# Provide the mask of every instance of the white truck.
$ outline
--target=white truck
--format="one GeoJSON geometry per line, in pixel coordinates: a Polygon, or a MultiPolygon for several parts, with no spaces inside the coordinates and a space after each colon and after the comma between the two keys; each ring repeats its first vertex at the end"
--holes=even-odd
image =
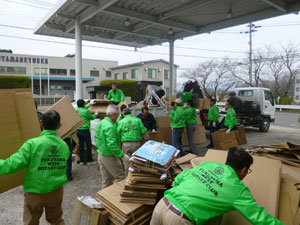
{"type": "Polygon", "coordinates": [[[275,121],[275,111],[276,111],[274,98],[269,88],[253,87],[249,87],[245,88],[238,88],[234,89],[236,101],[234,108],[236,112],[238,123],[245,126],[250,126],[257,127],[262,132],[267,132],[270,127],[270,123],[275,121]]]}

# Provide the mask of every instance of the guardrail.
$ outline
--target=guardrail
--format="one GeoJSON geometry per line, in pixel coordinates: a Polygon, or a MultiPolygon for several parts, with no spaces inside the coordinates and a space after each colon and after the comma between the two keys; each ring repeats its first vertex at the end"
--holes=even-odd
{"type": "MultiPolygon", "coordinates": [[[[295,109],[300,110],[300,105],[281,105],[279,104],[275,106],[275,108],[280,110],[281,112],[282,110],[283,109],[295,109]]],[[[215,103],[219,106],[225,107],[223,106],[225,106],[225,102],[219,102],[215,103]]]]}
{"type": "Polygon", "coordinates": [[[34,95],[34,100],[37,102],[38,106],[50,106],[54,104],[60,100],[60,99],[64,97],[65,96],[40,96],[34,95]]]}

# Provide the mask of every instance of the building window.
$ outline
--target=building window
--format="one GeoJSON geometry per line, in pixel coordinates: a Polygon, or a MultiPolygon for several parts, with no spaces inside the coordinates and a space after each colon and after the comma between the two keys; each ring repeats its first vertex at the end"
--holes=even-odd
{"type": "Polygon", "coordinates": [[[67,75],[67,69],[62,69],[50,68],[50,75],[67,75]]]}
{"type": "Polygon", "coordinates": [[[299,88],[296,88],[296,92],[299,92],[299,88]]]}
{"type": "Polygon", "coordinates": [[[21,74],[25,75],[26,73],[26,67],[12,67],[0,66],[0,73],[5,74],[21,74]]]}
{"type": "Polygon", "coordinates": [[[164,70],[164,79],[167,80],[169,79],[169,70],[164,70]]]}
{"type": "Polygon", "coordinates": [[[296,83],[300,83],[300,79],[296,79],[296,83]]]}
{"type": "Polygon", "coordinates": [[[124,80],[129,79],[129,75],[128,72],[124,72],[123,74],[123,78],[124,80]]]}
{"type": "Polygon", "coordinates": [[[166,95],[165,93],[166,98],[169,98],[169,90],[170,92],[169,88],[166,88],[166,95]]]}
{"type": "Polygon", "coordinates": [[[63,86],[63,90],[67,90],[72,91],[72,86],[63,86]]]}
{"type": "Polygon", "coordinates": [[[41,75],[39,74],[44,75],[48,75],[48,69],[47,68],[43,68],[35,67],[34,70],[34,75],[41,75]]]}
{"type": "Polygon", "coordinates": [[[111,71],[106,71],[106,77],[111,77],[112,74],[111,71]]]}
{"type": "Polygon", "coordinates": [[[115,79],[118,80],[120,79],[120,74],[118,73],[115,74],[115,79]]]}
{"type": "Polygon", "coordinates": [[[299,96],[297,94],[295,97],[295,100],[299,100],[299,96]]]}
{"type": "Polygon", "coordinates": [[[131,71],[131,75],[132,79],[138,79],[138,69],[132,69],[131,71]]]}
{"type": "Polygon", "coordinates": [[[75,69],[70,69],[70,76],[75,76],[76,74],[76,73],[75,69]]]}
{"type": "Polygon", "coordinates": [[[156,69],[148,69],[148,78],[155,79],[156,79],[156,69]]]}
{"type": "Polygon", "coordinates": [[[90,72],[90,76],[93,77],[99,77],[99,71],[97,70],[91,70],[90,72]]]}

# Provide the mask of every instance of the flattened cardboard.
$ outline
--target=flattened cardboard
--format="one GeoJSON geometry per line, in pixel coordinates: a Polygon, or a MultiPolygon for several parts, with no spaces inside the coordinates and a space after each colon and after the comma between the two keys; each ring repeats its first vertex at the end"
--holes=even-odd
{"type": "Polygon", "coordinates": [[[190,154],[186,154],[185,156],[175,159],[175,163],[179,165],[184,163],[189,162],[193,159],[197,157],[197,155],[189,153],[190,154]]]}
{"type": "Polygon", "coordinates": [[[77,112],[71,104],[68,99],[69,98],[65,96],[55,104],[51,107],[47,111],[53,110],[57,111],[60,114],[62,126],[57,130],[57,135],[63,139],[64,139],[74,132],[84,124],[83,120],[81,118],[77,112]]]}
{"type": "Polygon", "coordinates": [[[163,142],[163,136],[162,132],[158,131],[154,131],[156,132],[148,132],[149,138],[147,139],[143,136],[142,135],[141,145],[142,145],[149,140],[152,140],[158,142],[163,142]]]}
{"type": "MultiPolygon", "coordinates": [[[[40,128],[39,124],[36,110],[32,94],[30,93],[30,89],[12,89],[8,90],[0,90],[0,104],[4,106],[0,110],[0,142],[2,147],[0,150],[0,159],[6,159],[16,152],[23,144],[27,140],[31,138],[38,137],[40,134],[40,128]]],[[[23,184],[24,180],[25,170],[23,170],[12,175],[0,175],[0,193],[4,192],[23,184]]]]}
{"type": "MultiPolygon", "coordinates": [[[[267,212],[276,217],[277,217],[278,213],[279,198],[280,184],[280,168],[281,164],[279,161],[265,158],[266,157],[261,157],[253,156],[254,162],[251,168],[253,172],[247,175],[243,182],[244,184],[248,186],[254,198],[256,199],[257,203],[265,208],[267,212]]],[[[221,163],[225,163],[227,157],[228,151],[208,150],[208,151],[204,158],[203,157],[203,162],[208,161],[221,163]]],[[[246,225],[250,224],[245,218],[240,215],[236,210],[227,214],[227,217],[225,225],[246,225]]]]}
{"type": "Polygon", "coordinates": [[[170,145],[172,145],[172,131],[170,126],[171,122],[168,116],[161,116],[156,118],[159,129],[159,131],[163,134],[163,138],[164,142],[170,145]]]}
{"type": "Polygon", "coordinates": [[[193,168],[199,165],[203,162],[203,158],[205,157],[198,157],[196,158],[195,158],[191,160],[191,164],[193,168]]]}
{"type": "Polygon", "coordinates": [[[237,126],[236,128],[237,132],[237,136],[238,144],[241,145],[247,144],[247,140],[246,136],[245,127],[243,126],[237,126]]]}

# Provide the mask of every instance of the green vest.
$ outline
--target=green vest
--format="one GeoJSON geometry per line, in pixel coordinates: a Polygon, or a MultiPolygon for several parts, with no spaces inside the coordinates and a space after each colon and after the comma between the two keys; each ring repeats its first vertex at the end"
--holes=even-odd
{"type": "Polygon", "coordinates": [[[39,137],[27,140],[17,152],[5,160],[0,160],[0,175],[7,175],[15,173],[23,169],[27,168],[24,180],[24,191],[32,193],[43,194],[51,192],[67,183],[66,171],[67,165],[67,161],[70,156],[70,151],[66,143],[61,138],[57,136],[55,130],[44,130],[39,137]]]}
{"type": "Polygon", "coordinates": [[[142,135],[146,133],[147,131],[142,122],[141,119],[134,117],[130,114],[128,115],[127,115],[118,123],[118,127],[117,128],[118,134],[121,138],[121,142],[136,141],[141,141],[142,137],[142,135]]]}
{"type": "Polygon", "coordinates": [[[208,121],[211,122],[217,122],[219,118],[219,108],[215,105],[217,104],[215,104],[211,106],[208,113],[208,121]]]}
{"type": "Polygon", "coordinates": [[[114,103],[117,103],[122,102],[126,99],[125,98],[124,94],[122,90],[117,88],[116,91],[113,91],[113,89],[110,90],[108,94],[107,99],[114,103]]]}
{"type": "Polygon", "coordinates": [[[173,187],[165,192],[165,197],[179,209],[194,223],[198,225],[204,224],[209,220],[215,217],[234,210],[239,211],[251,224],[260,225],[284,225],[284,224],[266,212],[264,208],[256,204],[255,200],[252,196],[248,188],[238,177],[234,169],[227,165],[210,162],[205,162],[192,169],[183,171],[182,173],[177,176],[173,184],[173,187]]]}
{"type": "Polygon", "coordinates": [[[97,152],[102,155],[107,156],[112,156],[121,157],[123,156],[123,152],[120,148],[120,140],[117,131],[116,125],[112,120],[107,117],[104,118],[104,119],[99,122],[95,130],[95,140],[97,148],[97,152]]]}
{"type": "Polygon", "coordinates": [[[228,128],[228,129],[232,130],[233,128],[237,126],[237,120],[235,110],[233,108],[229,108],[227,111],[224,124],[226,128],[227,126],[228,128]]]}
{"type": "Polygon", "coordinates": [[[184,107],[180,106],[178,106],[174,109],[173,109],[169,115],[169,117],[171,121],[171,127],[174,128],[180,128],[185,127],[186,123],[185,122],[185,116],[184,107]]]}
{"type": "MultiPolygon", "coordinates": [[[[77,111],[79,115],[85,123],[86,124],[84,124],[78,129],[81,130],[88,130],[90,127],[90,120],[92,120],[96,119],[97,115],[95,114],[91,114],[91,113],[88,109],[80,107],[79,107],[75,110],[77,111]]],[[[89,106],[89,105],[90,104],[86,105],[89,106]]]]}
{"type": "Polygon", "coordinates": [[[197,123],[197,113],[195,108],[193,107],[188,107],[190,108],[185,108],[185,120],[187,125],[196,125],[197,123]]]}

